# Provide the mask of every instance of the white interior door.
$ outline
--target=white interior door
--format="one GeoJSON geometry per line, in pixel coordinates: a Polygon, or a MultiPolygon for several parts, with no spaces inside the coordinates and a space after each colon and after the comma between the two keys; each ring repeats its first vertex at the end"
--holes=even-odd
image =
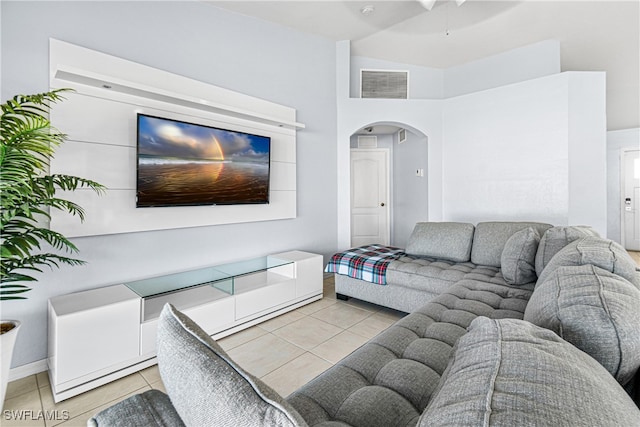
{"type": "Polygon", "coordinates": [[[369,150],[351,149],[351,243],[353,247],[376,243],[388,245],[390,240],[389,205],[389,151],[382,149],[369,150]]]}
{"type": "Polygon", "coordinates": [[[623,151],[623,186],[622,197],[623,239],[624,245],[626,249],[640,251],[640,150],[623,151]]]}

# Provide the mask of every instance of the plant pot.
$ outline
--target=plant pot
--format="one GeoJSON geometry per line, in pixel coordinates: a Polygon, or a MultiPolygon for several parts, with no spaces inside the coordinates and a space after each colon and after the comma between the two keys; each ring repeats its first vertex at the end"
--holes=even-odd
{"type": "Polygon", "coordinates": [[[8,379],[15,342],[21,322],[13,320],[0,321],[2,327],[2,331],[0,334],[0,380],[1,384],[0,395],[0,410],[3,408],[7,385],[8,383],[8,379]],[[11,325],[14,326],[5,332],[5,325],[11,325]]]}

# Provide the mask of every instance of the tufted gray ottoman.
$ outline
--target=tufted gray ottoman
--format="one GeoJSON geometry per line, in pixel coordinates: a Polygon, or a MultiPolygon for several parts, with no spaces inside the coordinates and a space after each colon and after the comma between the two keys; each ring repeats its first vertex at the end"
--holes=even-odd
{"type": "Polygon", "coordinates": [[[533,290],[533,285],[518,287],[474,280],[462,280],[426,305],[401,320],[317,378],[290,395],[287,400],[299,412],[309,425],[322,426],[350,425],[355,426],[414,426],[425,409],[445,370],[453,347],[458,338],[463,335],[471,322],[480,315],[495,319],[510,318],[522,319],[527,302],[533,290]]]}

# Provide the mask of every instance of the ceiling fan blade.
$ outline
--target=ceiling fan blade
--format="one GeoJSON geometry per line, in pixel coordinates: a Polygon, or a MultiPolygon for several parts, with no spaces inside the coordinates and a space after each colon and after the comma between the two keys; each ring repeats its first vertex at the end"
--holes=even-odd
{"type": "Polygon", "coordinates": [[[436,0],[418,0],[422,6],[426,9],[430,11],[433,7],[436,2],[436,0]]]}

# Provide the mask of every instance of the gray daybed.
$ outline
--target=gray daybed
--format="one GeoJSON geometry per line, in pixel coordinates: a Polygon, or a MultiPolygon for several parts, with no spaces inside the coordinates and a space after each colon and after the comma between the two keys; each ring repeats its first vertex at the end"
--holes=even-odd
{"type": "MultiPolygon", "coordinates": [[[[339,297],[351,297],[407,312],[412,312],[457,282],[469,278],[493,283],[506,284],[501,269],[501,257],[506,240],[517,231],[531,227],[541,236],[552,225],[538,222],[482,222],[475,226],[469,223],[445,222],[422,222],[416,224],[405,249],[391,251],[377,245],[353,249],[333,256],[325,271],[335,273],[335,290],[339,297]],[[385,276],[374,281],[370,275],[363,274],[355,265],[362,266],[370,265],[371,256],[376,259],[377,273],[385,276]]],[[[589,228],[574,228],[582,235],[594,235],[594,231],[589,228]]],[[[535,282],[535,275],[524,278],[531,282],[535,282]]]]}

